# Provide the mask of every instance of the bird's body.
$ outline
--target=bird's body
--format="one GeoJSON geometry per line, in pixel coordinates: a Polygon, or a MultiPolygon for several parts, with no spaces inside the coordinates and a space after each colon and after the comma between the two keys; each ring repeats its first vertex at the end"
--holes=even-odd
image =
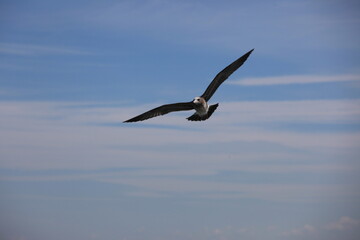
{"type": "Polygon", "coordinates": [[[213,105],[209,106],[205,99],[202,97],[195,97],[193,101],[192,101],[194,108],[196,112],[191,116],[187,118],[190,121],[202,121],[208,119],[212,114],[215,110],[217,108],[218,104],[213,105]]]}
{"type": "Polygon", "coordinates": [[[218,106],[218,104],[208,105],[208,102],[219,86],[235,71],[245,62],[254,49],[245,54],[241,57],[236,60],[220,72],[218,73],[210,84],[205,91],[200,97],[196,97],[190,102],[186,102],[170,104],[163,105],[159,107],[153,109],[135,117],[123,122],[133,122],[142,121],[154,117],[166,114],[171,112],[178,111],[195,110],[196,112],[194,114],[187,118],[190,121],[203,121],[209,118],[218,106]]]}
{"type": "Polygon", "coordinates": [[[207,114],[209,108],[208,104],[204,98],[200,97],[195,97],[193,101],[194,105],[194,110],[195,108],[196,112],[199,116],[203,116],[207,114]]]}

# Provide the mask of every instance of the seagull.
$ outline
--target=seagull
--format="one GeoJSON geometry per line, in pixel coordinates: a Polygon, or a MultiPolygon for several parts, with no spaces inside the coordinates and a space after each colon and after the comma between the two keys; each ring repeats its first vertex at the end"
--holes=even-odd
{"type": "Polygon", "coordinates": [[[253,49],[248,52],[236,60],[217,74],[205,91],[200,97],[196,97],[190,102],[183,102],[170,104],[166,104],[153,109],[139,115],[128,120],[124,121],[124,123],[135,122],[146,120],[155,117],[167,114],[171,112],[180,111],[184,111],[193,110],[197,111],[194,114],[187,118],[187,120],[192,121],[203,121],[208,119],[213,113],[217,108],[219,104],[209,105],[208,104],[209,99],[211,98],[219,86],[234,72],[245,62],[254,49],[253,49]]]}

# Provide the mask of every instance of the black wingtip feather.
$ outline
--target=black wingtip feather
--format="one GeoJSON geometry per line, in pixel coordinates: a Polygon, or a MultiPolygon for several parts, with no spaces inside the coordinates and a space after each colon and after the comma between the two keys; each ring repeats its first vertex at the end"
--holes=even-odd
{"type": "Polygon", "coordinates": [[[248,52],[246,54],[245,53],[243,57],[245,57],[244,63],[250,55],[254,50],[254,48],[252,49],[248,52]]]}
{"type": "Polygon", "coordinates": [[[122,122],[124,123],[128,123],[133,122],[141,121],[143,120],[138,120],[131,118],[133,119],[130,119],[122,122]]]}

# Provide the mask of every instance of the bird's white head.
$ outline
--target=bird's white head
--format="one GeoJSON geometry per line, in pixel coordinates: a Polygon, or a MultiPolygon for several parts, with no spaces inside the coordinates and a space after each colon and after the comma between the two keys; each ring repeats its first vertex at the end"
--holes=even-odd
{"type": "Polygon", "coordinates": [[[193,103],[197,104],[201,105],[199,104],[204,104],[205,100],[201,97],[195,97],[193,101],[193,103]]]}
{"type": "Polygon", "coordinates": [[[201,97],[196,97],[193,99],[193,103],[198,104],[203,104],[203,100],[204,101],[201,97]]]}

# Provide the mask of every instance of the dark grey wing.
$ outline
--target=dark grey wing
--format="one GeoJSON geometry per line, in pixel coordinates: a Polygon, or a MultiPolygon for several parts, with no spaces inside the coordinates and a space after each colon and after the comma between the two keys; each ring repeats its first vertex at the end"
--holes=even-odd
{"type": "Polygon", "coordinates": [[[141,121],[158,116],[166,114],[171,112],[178,111],[183,111],[190,110],[194,109],[194,106],[192,102],[184,102],[182,103],[166,104],[148,111],[142,114],[128,120],[124,121],[125,122],[134,122],[141,121]]]}
{"type": "Polygon", "coordinates": [[[212,96],[220,85],[234,72],[245,62],[254,49],[252,49],[241,57],[236,60],[216,75],[212,82],[210,84],[202,95],[201,97],[205,98],[207,102],[212,96]]]}

